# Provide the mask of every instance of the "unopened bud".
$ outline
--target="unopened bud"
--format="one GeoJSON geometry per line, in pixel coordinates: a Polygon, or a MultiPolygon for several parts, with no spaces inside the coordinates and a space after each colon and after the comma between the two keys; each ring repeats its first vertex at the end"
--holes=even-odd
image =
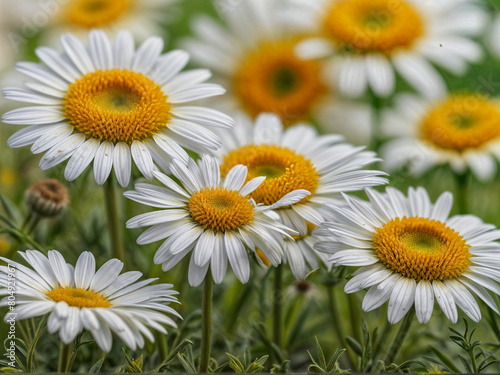
{"type": "Polygon", "coordinates": [[[26,202],[30,210],[34,213],[42,217],[55,217],[57,216],[66,209],[69,203],[69,197],[67,189],[60,181],[53,179],[45,179],[37,182],[27,191],[26,202]]]}

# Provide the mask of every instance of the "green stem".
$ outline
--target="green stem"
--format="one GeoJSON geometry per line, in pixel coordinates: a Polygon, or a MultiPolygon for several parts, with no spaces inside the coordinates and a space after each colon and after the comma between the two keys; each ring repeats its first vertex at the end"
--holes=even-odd
{"type": "Polygon", "coordinates": [[[348,294],[347,297],[350,316],[351,329],[353,337],[359,342],[362,343],[361,322],[361,317],[360,306],[358,302],[355,294],[348,294]]]}
{"type": "Polygon", "coordinates": [[[374,93],[370,91],[371,101],[372,117],[371,140],[370,149],[374,151],[378,151],[378,149],[381,143],[380,132],[381,134],[380,123],[381,123],[380,118],[380,114],[382,106],[382,102],[381,98],[374,93]]]}
{"type": "Polygon", "coordinates": [[[283,324],[282,315],[283,293],[282,289],[283,267],[282,265],[278,265],[275,269],[274,281],[273,298],[274,305],[273,308],[273,341],[276,346],[280,349],[282,349],[283,343],[283,324]]]}
{"type": "Polygon", "coordinates": [[[204,281],[202,301],[202,333],[201,342],[200,365],[200,373],[208,373],[208,369],[209,365],[211,348],[212,322],[212,307],[213,285],[213,281],[210,268],[209,269],[204,281]]]}
{"type": "Polygon", "coordinates": [[[384,361],[385,365],[391,365],[397,357],[401,348],[405,338],[409,331],[411,325],[415,317],[415,309],[411,308],[404,318],[397,333],[384,361]]]}
{"type": "Polygon", "coordinates": [[[58,373],[66,373],[70,372],[70,364],[71,356],[73,348],[73,344],[64,344],[62,341],[60,344],[59,358],[58,367],[58,373]]]}
{"type": "Polygon", "coordinates": [[[341,321],[342,321],[341,317],[338,310],[336,302],[335,290],[334,285],[327,285],[328,301],[328,306],[330,310],[331,320],[337,337],[342,348],[347,349],[347,357],[349,362],[348,367],[352,368],[355,361],[350,350],[348,350],[348,346],[346,340],[346,338],[341,321]]]}
{"type": "Polygon", "coordinates": [[[154,335],[156,336],[156,340],[158,347],[159,354],[159,358],[162,362],[168,357],[169,353],[168,343],[167,340],[167,336],[161,333],[162,332],[158,332],[154,335]]]}
{"type": "Polygon", "coordinates": [[[456,185],[456,189],[455,194],[457,205],[460,214],[464,214],[468,213],[468,199],[467,201],[468,195],[468,172],[461,173],[454,173],[456,185]]]}
{"type": "MultiPolygon", "coordinates": [[[[30,211],[26,217],[20,231],[26,235],[28,238],[35,230],[40,221],[41,217],[38,215],[30,211]]],[[[13,259],[19,249],[22,242],[18,239],[15,239],[6,255],[6,258],[13,259]]]]}
{"type": "Polygon", "coordinates": [[[125,257],[124,247],[121,222],[119,213],[119,209],[117,193],[117,188],[114,184],[113,179],[110,177],[103,186],[104,188],[105,202],[108,222],[108,226],[111,245],[111,251],[112,257],[124,261],[125,257]]]}

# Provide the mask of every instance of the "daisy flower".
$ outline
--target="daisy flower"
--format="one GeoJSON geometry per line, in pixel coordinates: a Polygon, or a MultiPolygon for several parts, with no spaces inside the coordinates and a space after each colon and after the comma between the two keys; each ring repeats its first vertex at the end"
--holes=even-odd
{"type": "Polygon", "coordinates": [[[396,108],[387,112],[383,120],[383,129],[386,134],[396,138],[384,146],[381,150],[387,170],[395,170],[408,163],[410,172],[418,176],[434,166],[448,164],[456,173],[463,173],[469,168],[475,176],[481,180],[490,180],[495,175],[497,168],[497,159],[500,159],[500,100],[493,98],[489,98],[475,94],[450,94],[437,100],[427,100],[406,94],[401,94],[396,99],[396,108]]]}
{"type": "MultiPolygon", "coordinates": [[[[294,125],[285,130],[279,117],[273,114],[260,114],[254,123],[244,115],[237,116],[235,130],[221,134],[224,146],[217,152],[221,165],[221,173],[224,178],[234,166],[240,164],[248,166],[248,180],[264,175],[267,179],[250,195],[258,204],[273,205],[293,190],[304,189],[312,194],[294,204],[276,210],[285,225],[296,230],[303,239],[309,235],[313,226],[319,226],[329,213],[324,210],[324,204],[336,202],[342,192],[361,190],[366,187],[381,185],[387,183],[383,172],[372,170],[363,170],[362,168],[378,160],[373,152],[363,151],[364,147],[355,147],[341,142],[342,137],[337,135],[318,135],[314,128],[305,124],[294,125]]],[[[297,278],[302,278],[307,274],[306,260],[313,268],[318,265],[311,260],[318,256],[311,245],[312,238],[295,244],[289,242],[290,251],[285,252],[286,258],[297,278]]]]}
{"type": "Polygon", "coordinates": [[[32,144],[32,153],[45,153],[40,162],[40,169],[46,170],[70,158],[65,170],[65,178],[70,181],[76,179],[93,160],[95,181],[100,185],[106,181],[113,167],[118,181],[122,187],[128,186],[132,166],[131,159],[146,178],[151,179],[155,164],[166,170],[170,158],[177,158],[187,163],[188,155],[182,147],[198,152],[209,152],[221,147],[221,139],[205,127],[232,128],[232,120],[227,116],[208,108],[186,105],[188,102],[225,93],[224,89],[216,84],[202,83],[211,76],[208,70],[195,70],[179,73],[190,59],[185,51],[177,50],[161,55],[163,40],[157,37],[148,38],[135,52],[131,33],[121,31],[113,45],[102,31],[95,30],[90,33],[88,50],[70,33],[60,39],[65,52],[60,54],[49,48],[41,47],[35,51],[45,65],[27,62],[17,63],[17,69],[34,80],[26,83],[27,88],[7,88],[2,91],[6,98],[37,105],[13,110],[3,115],[3,123],[30,126],[14,134],[8,141],[9,147],[20,147],[32,144]]]}
{"type": "Polygon", "coordinates": [[[424,188],[410,188],[406,197],[400,190],[387,187],[385,195],[366,188],[370,203],[345,196],[347,207],[333,207],[339,219],[337,223],[329,222],[322,225],[320,232],[332,236],[316,245],[317,250],[331,254],[330,261],[336,266],[352,266],[359,267],[345,286],[345,293],[353,293],[369,287],[362,304],[364,311],[372,311],[388,301],[388,319],[393,325],[403,318],[414,304],[418,321],[422,324],[428,322],[432,314],[435,298],[448,319],[454,323],[457,321],[457,305],[475,322],[481,319],[480,309],[472,293],[474,293],[498,314],[498,309],[488,290],[500,295],[499,277],[500,245],[496,240],[500,239],[500,232],[492,225],[483,223],[481,219],[472,215],[460,215],[449,217],[454,197],[448,192],[442,194],[433,205],[424,188]]]}
{"type": "MultiPolygon", "coordinates": [[[[0,266],[1,295],[9,295],[8,282],[13,279],[7,275],[14,273],[16,282],[15,290],[16,300],[16,320],[22,320],[49,314],[47,322],[48,332],[52,334],[58,332],[62,342],[66,344],[73,342],[77,335],[85,330],[90,332],[98,346],[107,353],[112,349],[112,333],[114,333],[131,349],[143,348],[145,342],[144,337],[154,343],[154,337],[148,326],[166,335],[165,325],[176,327],[175,322],[164,313],[181,316],[167,304],[177,301],[171,284],[161,284],[149,285],[157,279],[152,279],[136,282],[143,274],[136,271],[120,274],[124,264],[116,259],[111,259],[96,271],[95,257],[89,252],[83,252],[78,259],[75,267],[67,263],[61,254],[55,250],[49,251],[47,257],[38,251],[18,252],[32,268],[5,258],[0,258],[10,266],[0,266]]],[[[9,300],[6,296],[0,304],[7,307],[9,300]]],[[[8,312],[5,321],[10,317],[8,312]]]]}
{"type": "Polygon", "coordinates": [[[155,254],[154,264],[163,264],[163,270],[168,271],[192,251],[188,276],[190,285],[196,286],[203,282],[209,266],[215,283],[221,283],[226,273],[228,261],[237,277],[243,284],[249,280],[250,266],[247,249],[254,253],[257,247],[274,266],[280,264],[283,257],[283,238],[296,233],[277,221],[277,216],[271,209],[291,205],[310,194],[304,190],[292,191],[274,204],[268,206],[258,205],[249,197],[264,181],[265,177],[257,177],[248,181],[246,167],[242,165],[233,166],[225,175],[225,179],[221,181],[220,168],[216,159],[205,154],[198,164],[191,159],[187,166],[175,159],[170,166],[171,172],[180,181],[180,185],[161,172],[154,172],[155,177],[166,187],[140,183],[135,185],[135,191],[126,192],[124,196],[143,204],[164,209],[136,216],[127,222],[127,228],[150,226],[137,240],[140,245],[166,239],[155,254]]]}
{"type": "Polygon", "coordinates": [[[287,17],[299,27],[311,30],[316,36],[309,39],[298,46],[297,53],[304,58],[328,58],[330,75],[328,79],[341,93],[353,97],[361,96],[369,87],[377,96],[386,96],[392,93],[395,87],[395,71],[418,91],[426,96],[434,96],[446,90],[444,81],[431,62],[444,68],[458,75],[462,75],[466,70],[468,63],[482,59],[482,49],[470,38],[480,34],[487,21],[486,13],[477,4],[474,0],[446,0],[438,2],[423,2],[419,0],[293,0],[294,7],[288,12],[287,17]]]}
{"type": "MultiPolygon", "coordinates": [[[[40,11],[48,14],[49,20],[42,31],[42,41],[53,47],[63,33],[70,32],[83,41],[92,29],[99,28],[110,34],[115,34],[124,29],[130,31],[136,41],[143,41],[152,35],[164,35],[165,29],[162,25],[170,18],[174,4],[180,2],[176,0],[85,0],[55,1],[50,4],[42,4],[38,1],[30,0],[30,5],[40,11]]],[[[32,26],[37,27],[35,19],[32,26]]]]}
{"type": "Polygon", "coordinates": [[[217,22],[207,17],[194,18],[193,27],[196,38],[187,40],[184,45],[192,56],[194,61],[213,70],[221,84],[229,90],[229,94],[217,101],[221,108],[227,111],[242,110],[254,118],[262,112],[273,112],[278,114],[286,125],[315,116],[322,106],[328,106],[332,101],[331,92],[324,83],[321,64],[317,61],[299,59],[294,52],[295,47],[306,35],[296,30],[293,24],[282,22],[281,15],[283,11],[282,5],[277,1],[261,0],[239,1],[221,16],[226,20],[227,27],[223,27],[217,22]]]}

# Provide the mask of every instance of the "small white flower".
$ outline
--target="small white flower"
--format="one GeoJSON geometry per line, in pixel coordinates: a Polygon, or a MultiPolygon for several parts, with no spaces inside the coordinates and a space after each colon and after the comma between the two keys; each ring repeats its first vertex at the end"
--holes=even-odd
{"type": "Polygon", "coordinates": [[[447,0],[441,1],[403,0],[290,0],[295,6],[285,15],[292,22],[316,35],[300,44],[297,49],[297,53],[304,58],[327,58],[330,66],[328,79],[334,87],[347,96],[356,97],[361,96],[370,88],[377,96],[388,96],[395,90],[395,71],[424,96],[434,97],[445,91],[445,82],[431,62],[459,75],[464,74],[469,63],[480,60],[483,54],[479,45],[470,38],[480,34],[487,22],[487,16],[474,0],[447,0]]]}
{"type": "Polygon", "coordinates": [[[131,34],[127,32],[119,33],[113,45],[102,31],[95,30],[90,33],[88,49],[69,33],[60,38],[65,52],[59,53],[43,46],[35,51],[44,64],[25,62],[17,63],[17,69],[36,81],[25,82],[27,88],[7,88],[2,91],[6,98],[37,105],[13,110],[4,114],[2,118],[4,123],[30,126],[14,134],[8,141],[9,147],[20,147],[32,144],[32,153],[45,153],[40,162],[40,168],[45,170],[69,159],[65,172],[65,178],[70,181],[76,179],[93,160],[96,183],[102,184],[107,180],[113,167],[120,186],[127,186],[131,176],[132,159],[145,178],[152,179],[156,163],[160,168],[167,169],[169,160],[174,157],[187,162],[188,155],[182,147],[198,152],[214,151],[221,146],[220,138],[205,127],[232,128],[232,119],[221,113],[204,107],[188,106],[188,102],[225,93],[224,89],[218,85],[203,82],[211,76],[208,70],[193,70],[180,73],[190,58],[185,51],[175,50],[162,55],[163,39],[156,37],[148,38],[136,51],[131,34]]]}
{"type": "Polygon", "coordinates": [[[214,157],[204,155],[202,159],[197,163],[190,159],[187,166],[175,159],[170,166],[171,172],[180,181],[180,185],[161,172],[154,172],[155,177],[166,187],[161,187],[140,183],[135,185],[136,190],[124,193],[126,197],[143,204],[163,209],[137,216],[127,222],[127,228],[150,226],[137,240],[140,245],[166,239],[155,254],[154,264],[163,264],[163,270],[168,271],[192,251],[188,276],[190,285],[197,286],[203,281],[209,267],[216,283],[221,283],[226,273],[228,261],[237,277],[243,284],[249,280],[250,266],[247,249],[256,253],[257,247],[274,266],[280,264],[283,258],[284,236],[291,239],[289,233],[297,234],[276,220],[278,217],[272,209],[293,204],[309,195],[309,191],[301,190],[292,191],[270,206],[256,205],[250,196],[263,182],[266,177],[258,177],[247,181],[247,167],[242,165],[232,167],[221,182],[220,166],[214,157]]]}
{"type": "Polygon", "coordinates": [[[426,100],[409,94],[400,94],[396,99],[396,109],[387,111],[382,121],[383,132],[394,138],[382,147],[381,152],[384,162],[385,168],[391,171],[408,164],[410,173],[419,176],[436,165],[449,165],[457,173],[464,173],[468,167],[479,180],[490,180],[495,176],[497,169],[497,161],[500,157],[500,101],[495,98],[488,98],[474,94],[449,95],[438,100],[426,100]]]}
{"type": "Polygon", "coordinates": [[[39,28],[39,20],[43,15],[47,16],[48,22],[41,27],[41,43],[54,47],[62,33],[70,32],[81,40],[85,40],[92,29],[99,28],[110,34],[114,35],[120,31],[125,29],[129,31],[137,42],[141,42],[153,35],[163,35],[166,31],[162,25],[172,20],[172,16],[176,10],[174,6],[180,0],[83,0],[57,1],[46,3],[35,0],[24,0],[22,5],[36,9],[39,18],[26,18],[25,27],[39,28]]]}
{"type": "MultiPolygon", "coordinates": [[[[150,342],[154,342],[154,337],[148,326],[164,334],[167,333],[163,325],[176,326],[175,322],[164,313],[181,316],[167,304],[178,301],[171,284],[161,284],[149,285],[157,279],[152,279],[136,282],[143,274],[136,271],[126,272],[120,275],[124,263],[116,259],[109,260],[96,272],[95,257],[89,252],[83,252],[74,267],[66,262],[62,255],[56,250],[49,251],[47,257],[38,251],[18,252],[33,268],[30,268],[6,258],[0,258],[10,266],[0,266],[1,295],[8,295],[9,279],[8,275],[14,270],[16,305],[16,321],[49,314],[46,327],[51,334],[58,332],[62,342],[69,345],[83,329],[89,331],[97,344],[103,351],[108,352],[112,349],[112,333],[114,333],[132,350],[144,347],[146,337],[150,342]]],[[[0,303],[1,306],[7,306],[9,300],[6,296],[0,303]]],[[[9,312],[5,316],[6,321],[9,317],[9,312]]]]}
{"type": "MultiPolygon", "coordinates": [[[[216,99],[213,103],[225,111],[244,111],[253,118],[263,112],[272,112],[278,114],[286,126],[317,116],[320,109],[335,102],[331,91],[324,82],[321,62],[310,60],[302,60],[295,54],[294,49],[306,36],[292,24],[283,19],[283,4],[275,0],[246,0],[232,3],[229,11],[222,7],[226,28],[216,20],[205,17],[194,18],[193,28],[196,38],[190,38],[184,44],[195,62],[215,72],[215,77],[229,91],[228,95],[216,99]]],[[[333,118],[323,118],[329,123],[333,118]]]]}
{"type": "Polygon", "coordinates": [[[334,207],[339,222],[326,222],[316,233],[327,236],[325,240],[316,244],[316,250],[331,254],[330,261],[335,265],[359,267],[345,286],[345,293],[352,293],[368,288],[362,306],[364,311],[372,311],[388,301],[388,321],[393,324],[402,319],[414,304],[418,321],[423,324],[429,321],[436,300],[448,319],[455,323],[458,317],[457,305],[475,322],[481,319],[480,309],[472,293],[474,293],[498,314],[497,306],[489,291],[500,295],[499,277],[500,263],[500,231],[473,215],[460,215],[449,217],[453,201],[452,193],[443,193],[433,205],[425,188],[409,189],[407,197],[397,189],[387,187],[385,195],[366,188],[370,203],[344,195],[348,207],[334,207]]]}
{"type": "Polygon", "coordinates": [[[306,124],[300,124],[284,129],[280,118],[273,114],[261,114],[254,123],[246,116],[241,115],[236,118],[236,126],[232,132],[220,133],[223,140],[223,147],[217,152],[221,165],[222,176],[226,176],[229,170],[238,164],[248,166],[248,179],[266,175],[266,180],[250,196],[258,203],[271,205],[277,202],[289,192],[299,189],[304,189],[311,192],[310,196],[294,204],[277,209],[276,212],[285,225],[297,231],[302,241],[295,243],[289,241],[285,255],[295,276],[300,279],[306,275],[309,267],[318,268],[317,257],[321,258],[312,247],[315,241],[314,237],[307,239],[313,227],[321,224],[329,213],[324,210],[325,204],[337,202],[341,192],[350,192],[387,183],[386,179],[382,177],[385,173],[375,170],[363,170],[364,167],[378,160],[373,152],[363,151],[364,147],[356,147],[341,142],[343,137],[336,135],[318,135],[314,128],[306,124]]]}

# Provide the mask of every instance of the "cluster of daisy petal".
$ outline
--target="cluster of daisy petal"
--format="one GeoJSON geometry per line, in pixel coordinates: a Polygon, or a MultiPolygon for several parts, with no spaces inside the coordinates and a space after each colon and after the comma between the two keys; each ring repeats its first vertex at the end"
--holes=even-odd
{"type": "MultiPolygon", "coordinates": [[[[343,267],[353,273],[345,285],[346,294],[367,290],[361,307],[368,312],[388,303],[387,320],[394,325],[413,309],[420,324],[429,322],[436,302],[450,322],[457,322],[459,308],[474,321],[482,319],[477,297],[498,314],[495,295],[500,295],[500,230],[465,212],[452,216],[453,195],[446,191],[433,203],[425,187],[409,188],[406,195],[395,187],[379,188],[390,182],[388,173],[407,167],[410,175],[420,176],[443,164],[460,177],[470,172],[483,182],[493,179],[500,156],[500,102],[481,94],[446,93],[446,83],[434,65],[460,76],[469,64],[481,60],[482,51],[472,38],[481,34],[486,13],[471,0],[428,2],[413,0],[244,0],[225,13],[223,23],[205,16],[193,19],[194,36],[182,40],[182,48],[165,52],[164,40],[140,18],[157,11],[153,0],[133,9],[132,2],[113,2],[92,12],[74,2],[52,29],[66,31],[59,39],[60,49],[39,46],[34,52],[40,62],[18,62],[15,69],[24,75],[23,87],[3,87],[4,98],[27,104],[2,114],[4,124],[27,125],[6,140],[11,148],[31,147],[32,154],[42,154],[38,167],[44,171],[65,163],[63,175],[68,182],[83,178],[91,169],[97,186],[116,182],[125,189],[134,184],[123,196],[146,207],[147,212],[128,219],[126,228],[146,228],[137,239],[138,245],[159,243],[152,261],[167,273],[184,259],[190,257],[186,280],[193,287],[209,279],[221,285],[230,267],[241,284],[249,282],[254,263],[265,269],[286,264],[296,280],[304,280],[311,270],[343,267]],[[397,75],[417,92],[394,95],[395,108],[378,111],[360,103],[369,96],[376,103],[395,94],[397,75]],[[200,68],[185,70],[191,58],[200,68]],[[377,140],[371,150],[364,146],[370,138],[377,140]],[[129,12],[141,8],[143,12],[135,19],[129,12]]],[[[10,295],[9,280],[15,269],[17,320],[47,316],[47,329],[68,345],[86,330],[105,353],[112,349],[112,333],[134,350],[156,340],[151,330],[166,334],[166,326],[177,327],[171,316],[182,317],[169,304],[178,301],[172,285],[141,278],[141,271],[121,272],[125,263],[114,258],[97,269],[94,254],[83,251],[73,267],[59,251],[18,251],[23,263],[0,257],[8,266],[0,266],[0,294],[10,295]]],[[[47,205],[40,190],[31,204],[60,211],[69,199],[47,205]]],[[[0,304],[10,305],[8,296],[0,304]]]]}

